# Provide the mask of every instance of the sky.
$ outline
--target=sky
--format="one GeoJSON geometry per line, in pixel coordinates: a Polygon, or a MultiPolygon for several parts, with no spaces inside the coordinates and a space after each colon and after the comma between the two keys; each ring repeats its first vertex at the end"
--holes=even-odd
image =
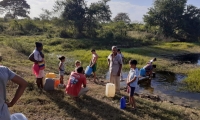
{"type": "MultiPolygon", "coordinates": [[[[132,22],[133,21],[142,22],[143,20],[143,15],[147,13],[148,9],[149,8],[153,5],[153,1],[155,0],[111,0],[111,1],[107,3],[110,5],[110,8],[112,12],[112,18],[116,16],[118,12],[119,13],[122,12],[128,13],[129,16],[132,22]]],[[[30,15],[31,18],[36,17],[38,17],[42,12],[42,8],[50,10],[52,10],[54,4],[56,0],[26,0],[29,5],[31,6],[30,15]]],[[[196,7],[200,8],[200,0],[188,0],[188,3],[186,4],[191,4],[196,6],[196,7]]],[[[100,0],[86,0],[88,5],[89,5],[93,2],[96,2],[100,0]]],[[[1,1],[3,0],[0,0],[1,1]]]]}

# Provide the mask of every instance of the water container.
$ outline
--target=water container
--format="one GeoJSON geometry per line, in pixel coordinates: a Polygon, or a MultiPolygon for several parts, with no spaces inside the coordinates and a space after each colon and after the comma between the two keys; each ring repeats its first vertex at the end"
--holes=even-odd
{"type": "Polygon", "coordinates": [[[120,109],[125,109],[126,105],[126,101],[125,97],[122,97],[120,100],[120,109]]]}
{"type": "Polygon", "coordinates": [[[10,116],[10,120],[28,120],[25,116],[24,114],[20,113],[15,113],[10,116]]]}
{"type": "Polygon", "coordinates": [[[47,73],[46,76],[46,78],[55,78],[56,77],[55,73],[47,73]]]}
{"type": "Polygon", "coordinates": [[[47,78],[45,79],[44,90],[54,90],[54,80],[51,78],[47,78]]]}
{"type": "Polygon", "coordinates": [[[60,80],[55,80],[54,83],[54,88],[58,87],[59,83],[60,85],[60,80]]]}
{"type": "Polygon", "coordinates": [[[86,75],[89,76],[90,76],[92,72],[92,68],[89,66],[87,66],[85,72],[86,75]]]}
{"type": "Polygon", "coordinates": [[[108,97],[114,97],[115,95],[115,85],[112,83],[108,83],[106,84],[106,88],[105,95],[108,97]]]}
{"type": "Polygon", "coordinates": [[[146,76],[146,72],[145,69],[141,68],[140,71],[140,76],[145,77],[146,76]]]}

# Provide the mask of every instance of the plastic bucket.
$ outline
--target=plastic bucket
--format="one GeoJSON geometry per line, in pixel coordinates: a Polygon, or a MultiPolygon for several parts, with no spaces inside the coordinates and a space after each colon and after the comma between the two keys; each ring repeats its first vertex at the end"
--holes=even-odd
{"type": "Polygon", "coordinates": [[[92,72],[92,68],[89,66],[87,66],[85,72],[86,75],[89,76],[90,76],[92,72]]]}
{"type": "Polygon", "coordinates": [[[60,80],[55,80],[54,82],[54,86],[55,88],[58,87],[59,83],[60,85],[60,80]]]}
{"type": "Polygon", "coordinates": [[[146,75],[146,70],[142,68],[141,70],[140,68],[140,76],[145,77],[146,75]]]}

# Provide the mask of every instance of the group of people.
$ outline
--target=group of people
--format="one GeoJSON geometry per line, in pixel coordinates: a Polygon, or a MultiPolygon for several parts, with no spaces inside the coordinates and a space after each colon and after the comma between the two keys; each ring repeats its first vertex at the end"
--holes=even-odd
{"type": "MultiPolygon", "coordinates": [[[[0,120],[10,120],[10,115],[8,109],[8,107],[12,107],[22,95],[27,85],[27,83],[24,79],[17,75],[12,71],[8,68],[0,65],[0,120]],[[7,84],[9,80],[19,85],[19,86],[13,98],[10,102],[6,100],[6,84],[7,84]]],[[[79,96],[80,96],[88,92],[88,89],[86,85],[86,77],[84,73],[84,70],[82,66],[80,61],[75,61],[75,70],[71,72],[69,79],[67,84],[65,85],[63,80],[65,71],[65,67],[64,62],[65,62],[65,58],[66,57],[63,56],[59,57],[60,62],[58,67],[59,71],[60,79],[60,83],[62,87],[66,88],[66,93],[74,99],[77,100],[79,96]]],[[[110,82],[116,85],[116,93],[120,93],[120,79],[123,61],[123,56],[120,51],[116,46],[112,46],[112,52],[108,57],[107,59],[109,68],[110,78],[110,82]]],[[[39,89],[43,89],[43,83],[45,64],[44,54],[42,53],[43,47],[42,43],[38,42],[35,43],[36,47],[32,54],[29,56],[29,60],[33,61],[33,65],[32,70],[36,77],[36,83],[39,89]]],[[[130,69],[127,79],[127,83],[129,96],[129,102],[126,104],[130,104],[133,108],[134,109],[136,108],[135,101],[134,97],[133,97],[135,89],[136,88],[139,76],[139,71],[137,67],[136,68],[137,62],[136,60],[131,60],[129,61],[130,69]]],[[[96,72],[97,66],[98,56],[95,50],[91,50],[92,56],[92,58],[90,62],[90,67],[92,68],[94,76],[94,82],[96,79],[96,72]]],[[[147,75],[151,73],[153,67],[152,66],[152,62],[156,60],[155,57],[154,59],[149,62],[148,62],[146,66],[144,66],[144,71],[146,68],[148,69],[146,73],[147,75]]]]}

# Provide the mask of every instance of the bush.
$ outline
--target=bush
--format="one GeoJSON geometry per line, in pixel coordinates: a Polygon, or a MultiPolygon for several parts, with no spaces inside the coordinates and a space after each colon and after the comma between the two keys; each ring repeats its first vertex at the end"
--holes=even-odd
{"type": "Polygon", "coordinates": [[[1,23],[0,26],[0,32],[3,32],[5,28],[1,23]]]}
{"type": "Polygon", "coordinates": [[[124,36],[119,33],[115,33],[114,35],[114,39],[117,40],[121,40],[125,38],[125,36],[124,36]]]}
{"type": "Polygon", "coordinates": [[[99,31],[99,37],[98,35],[99,38],[108,39],[113,39],[114,37],[114,35],[112,31],[110,30],[106,30],[108,31],[99,31]]]}
{"type": "Polygon", "coordinates": [[[49,44],[50,45],[54,46],[60,44],[62,44],[63,41],[58,39],[56,40],[50,41],[49,44]]]}
{"type": "Polygon", "coordinates": [[[42,30],[35,25],[31,20],[24,20],[22,23],[22,27],[24,31],[31,32],[41,32],[42,30]]]}
{"type": "Polygon", "coordinates": [[[7,40],[6,43],[8,46],[14,49],[15,49],[20,52],[26,55],[30,55],[31,51],[29,47],[25,46],[25,44],[21,43],[16,40],[7,40]]]}
{"type": "Polygon", "coordinates": [[[65,49],[69,48],[69,49],[73,48],[73,45],[69,43],[64,43],[61,45],[63,49],[65,49]]]}
{"type": "Polygon", "coordinates": [[[62,38],[69,38],[69,37],[68,33],[64,30],[63,30],[59,32],[59,37],[62,38]]]}

